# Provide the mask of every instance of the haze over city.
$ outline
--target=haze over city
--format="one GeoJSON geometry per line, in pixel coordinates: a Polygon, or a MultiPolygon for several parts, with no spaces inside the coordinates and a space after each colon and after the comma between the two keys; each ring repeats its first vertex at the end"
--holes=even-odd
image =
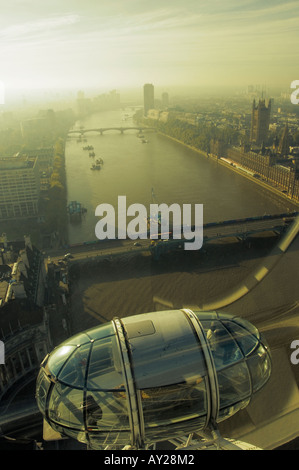
{"type": "Polygon", "coordinates": [[[146,2],[142,0],[108,0],[80,2],[72,0],[45,2],[34,0],[14,0],[2,5],[0,22],[1,30],[1,73],[0,78],[7,92],[34,89],[67,89],[94,88],[106,90],[112,88],[139,87],[143,83],[152,82],[157,87],[235,87],[258,83],[267,86],[288,88],[297,77],[298,52],[296,47],[298,36],[299,5],[297,1],[265,0],[230,0],[226,1],[216,0],[161,1],[146,2]]]}

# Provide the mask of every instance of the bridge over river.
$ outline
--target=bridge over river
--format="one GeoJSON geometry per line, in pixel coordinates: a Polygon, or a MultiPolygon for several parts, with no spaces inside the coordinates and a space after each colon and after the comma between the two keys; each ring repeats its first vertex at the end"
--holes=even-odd
{"type": "MultiPolygon", "coordinates": [[[[183,249],[184,239],[173,239],[171,231],[169,234],[169,239],[151,241],[149,232],[147,239],[141,239],[134,242],[130,239],[122,240],[114,240],[104,241],[98,240],[69,245],[63,252],[60,250],[50,255],[50,260],[56,263],[63,263],[67,261],[70,266],[79,263],[93,261],[126,255],[134,255],[143,252],[149,252],[153,255],[154,259],[158,259],[163,253],[168,253],[179,249],[183,249]],[[64,258],[67,250],[71,255],[64,258]]],[[[203,245],[217,241],[232,239],[235,241],[243,241],[252,239],[254,237],[275,235],[278,236],[282,235],[296,219],[299,212],[292,212],[273,215],[267,215],[263,216],[204,224],[203,229],[203,245]]]]}
{"type": "Polygon", "coordinates": [[[91,128],[87,128],[89,129],[82,128],[70,130],[68,133],[68,136],[73,135],[73,134],[82,136],[90,132],[96,132],[101,134],[101,136],[104,132],[113,130],[114,131],[119,131],[120,133],[124,133],[125,131],[134,130],[139,131],[137,132],[141,133],[145,131],[155,131],[157,130],[153,127],[128,126],[126,127],[113,127],[91,128]]]}

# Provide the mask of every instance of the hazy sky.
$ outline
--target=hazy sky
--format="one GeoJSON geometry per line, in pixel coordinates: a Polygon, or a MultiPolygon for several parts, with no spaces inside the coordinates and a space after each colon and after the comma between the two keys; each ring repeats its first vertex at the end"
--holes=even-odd
{"type": "Polygon", "coordinates": [[[90,0],[12,0],[1,3],[0,26],[0,79],[6,87],[41,88],[68,87],[85,89],[90,86],[111,89],[116,88],[141,86],[148,82],[164,87],[175,85],[235,85],[264,84],[270,87],[276,85],[288,88],[292,80],[299,79],[298,61],[299,17],[299,1],[276,0],[90,0]]]}

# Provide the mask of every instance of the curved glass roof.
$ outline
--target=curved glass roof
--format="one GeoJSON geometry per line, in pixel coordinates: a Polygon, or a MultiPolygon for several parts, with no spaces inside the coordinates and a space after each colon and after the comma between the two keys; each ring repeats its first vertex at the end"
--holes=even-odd
{"type": "Polygon", "coordinates": [[[206,428],[211,422],[218,422],[230,416],[248,404],[253,394],[268,381],[271,371],[271,364],[269,352],[258,331],[252,324],[240,318],[214,312],[195,312],[183,309],[149,313],[118,319],[70,338],[55,349],[43,361],[37,381],[36,393],[38,405],[46,420],[56,431],[87,443],[91,448],[102,449],[112,444],[120,447],[129,444],[138,448],[144,445],[206,428]]]}

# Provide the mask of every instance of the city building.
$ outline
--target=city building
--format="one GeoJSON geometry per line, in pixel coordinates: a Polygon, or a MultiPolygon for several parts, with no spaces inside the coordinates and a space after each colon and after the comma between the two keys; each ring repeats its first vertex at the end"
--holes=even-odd
{"type": "Polygon", "coordinates": [[[46,318],[42,308],[38,308],[30,309],[17,303],[8,304],[1,314],[1,326],[4,322],[10,328],[2,335],[2,339],[5,346],[5,364],[0,365],[0,409],[3,415],[5,411],[9,412],[11,407],[16,412],[17,397],[22,395],[22,391],[27,388],[31,382],[33,386],[36,379],[37,371],[41,362],[52,346],[49,336],[46,318]],[[15,396],[15,405],[10,405],[12,396],[15,396]]]}
{"type": "Polygon", "coordinates": [[[33,142],[40,141],[47,138],[50,132],[54,131],[55,123],[55,114],[52,109],[38,113],[40,114],[37,117],[31,118],[25,120],[20,123],[21,130],[21,134],[23,138],[26,142],[33,142]]]}
{"type": "Polygon", "coordinates": [[[210,155],[219,158],[225,158],[227,155],[227,145],[222,141],[224,140],[216,139],[212,139],[210,143],[210,155]]]}
{"type": "Polygon", "coordinates": [[[169,105],[169,96],[167,92],[163,92],[162,95],[162,107],[163,109],[167,109],[169,105]]]}
{"type": "Polygon", "coordinates": [[[25,299],[33,305],[42,306],[44,302],[45,291],[46,287],[46,272],[41,252],[31,243],[30,236],[24,236],[24,241],[13,242],[9,242],[4,232],[0,238],[0,309],[13,300],[20,299],[25,299]]]}
{"type": "Polygon", "coordinates": [[[95,111],[109,110],[118,109],[120,106],[120,95],[115,89],[110,91],[108,92],[110,93],[106,93],[95,96],[92,103],[93,109],[95,111]]]}
{"type": "MultiPolygon", "coordinates": [[[[4,347],[4,363],[0,363],[0,414],[10,425],[14,427],[18,426],[19,416],[23,416],[24,402],[26,406],[27,418],[37,426],[36,417],[36,404],[34,393],[36,379],[40,364],[48,352],[58,343],[64,340],[70,332],[66,333],[67,324],[65,319],[67,310],[66,301],[62,299],[64,291],[61,286],[60,273],[57,266],[53,275],[48,276],[45,259],[42,252],[35,247],[31,242],[30,236],[24,236],[23,240],[11,241],[10,241],[4,232],[0,238],[0,338],[4,347]]],[[[0,427],[3,432],[3,420],[0,427]]]]}
{"type": "Polygon", "coordinates": [[[50,185],[50,178],[53,171],[54,157],[54,146],[44,147],[37,148],[27,149],[19,155],[26,156],[30,159],[37,157],[40,179],[40,191],[44,192],[49,190],[50,185]]]}
{"type": "Polygon", "coordinates": [[[154,86],[151,84],[145,84],[143,89],[144,93],[144,115],[147,116],[149,110],[155,108],[154,101],[154,86]]]}
{"type": "Polygon", "coordinates": [[[255,99],[253,101],[251,117],[251,122],[250,139],[251,143],[259,145],[263,143],[267,138],[269,129],[271,108],[271,99],[266,103],[265,99],[260,99],[257,105],[255,99]]]}
{"type": "Polygon", "coordinates": [[[0,238],[0,325],[1,339],[5,346],[5,362],[0,367],[0,410],[3,405],[9,406],[12,387],[20,391],[35,379],[37,369],[41,361],[48,351],[52,344],[47,325],[47,313],[43,307],[46,293],[46,271],[42,254],[32,243],[29,236],[24,236],[23,240],[10,242],[4,232],[0,238]]]}
{"type": "Polygon", "coordinates": [[[288,158],[290,152],[289,137],[288,125],[286,125],[283,131],[278,147],[278,151],[279,155],[283,158],[288,158]]]}
{"type": "MultiPolygon", "coordinates": [[[[253,173],[256,177],[276,188],[279,189],[292,199],[299,201],[299,167],[294,158],[282,161],[280,155],[274,153],[271,149],[263,147],[259,152],[255,152],[245,147],[232,147],[227,148],[226,155],[228,159],[253,173]]],[[[218,155],[220,159],[222,157],[218,155]]]]}
{"type": "Polygon", "coordinates": [[[13,157],[0,157],[0,170],[1,174],[0,185],[0,219],[21,218],[35,217],[38,213],[38,203],[40,191],[40,179],[38,161],[37,157],[30,158],[25,155],[17,155],[13,157]]]}
{"type": "Polygon", "coordinates": [[[22,156],[26,156],[30,158],[30,159],[36,157],[38,158],[38,162],[39,168],[41,172],[47,170],[50,166],[50,168],[53,167],[54,155],[54,149],[53,145],[48,147],[32,148],[26,149],[23,153],[22,151],[22,156]]]}
{"type": "Polygon", "coordinates": [[[110,93],[105,93],[98,95],[93,98],[86,98],[83,91],[79,91],[77,94],[77,98],[76,102],[78,114],[80,118],[84,118],[86,116],[91,113],[103,111],[108,110],[112,110],[120,108],[120,94],[114,89],[108,92],[110,93]]]}

